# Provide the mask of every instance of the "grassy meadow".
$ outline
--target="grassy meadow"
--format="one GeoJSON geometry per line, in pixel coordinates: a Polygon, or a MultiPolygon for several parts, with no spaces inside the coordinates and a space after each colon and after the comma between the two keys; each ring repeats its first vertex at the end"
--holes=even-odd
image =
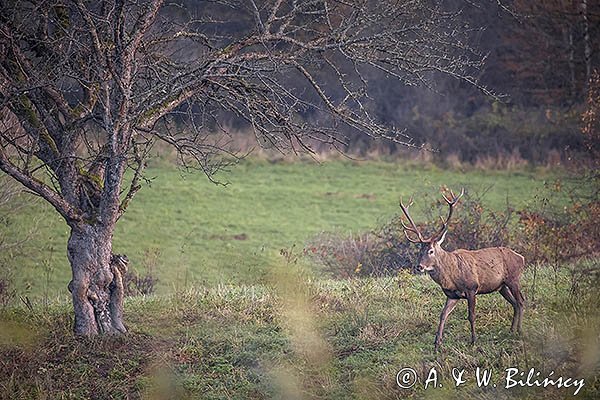
{"type": "Polygon", "coordinates": [[[375,399],[424,398],[530,399],[597,398],[600,393],[597,329],[600,323],[598,295],[592,292],[572,293],[568,269],[540,268],[535,279],[530,267],[522,282],[528,299],[521,338],[509,332],[512,309],[498,293],[478,297],[477,343],[470,347],[466,305],[462,301],[447,322],[444,347],[440,353],[434,353],[433,338],[444,297],[430,277],[404,274],[394,278],[335,280],[316,279],[295,265],[282,260],[267,285],[222,285],[190,288],[167,295],[129,298],[125,305],[129,331],[126,336],[76,340],[70,332],[71,309],[67,302],[56,302],[48,307],[16,308],[2,312],[3,328],[0,338],[0,398],[49,399],[375,399]],[[554,370],[556,376],[584,379],[584,385],[575,397],[575,388],[505,387],[506,368],[517,368],[527,374],[532,367],[544,379],[554,370]],[[396,376],[402,368],[412,368],[419,378],[414,387],[402,389],[396,384],[396,376]],[[478,388],[475,376],[477,367],[491,371],[492,379],[488,386],[478,388]],[[424,383],[432,367],[438,372],[437,386],[424,389],[424,383]],[[453,368],[464,371],[465,383],[456,389],[452,376],[453,368]]]}
{"type": "MultiPolygon", "coordinates": [[[[559,179],[569,179],[563,173],[544,170],[494,171],[474,170],[467,172],[445,170],[432,166],[413,166],[401,163],[366,161],[352,161],[276,163],[249,159],[217,177],[227,186],[211,184],[201,173],[187,174],[167,163],[158,163],[146,171],[152,183],[143,187],[118,225],[114,240],[113,252],[128,254],[131,268],[143,273],[149,268],[159,278],[157,290],[163,294],[192,285],[237,284],[262,283],[267,278],[269,266],[279,255],[280,249],[291,247],[302,248],[308,239],[321,232],[358,233],[372,229],[399,213],[398,201],[400,196],[415,196],[413,216],[418,219],[439,196],[440,185],[445,185],[456,190],[463,186],[475,194],[487,191],[483,203],[501,210],[508,202],[517,208],[538,202],[548,194],[547,187],[559,179]]],[[[71,277],[66,256],[67,226],[47,204],[37,202],[19,212],[8,228],[10,237],[25,238],[24,232],[32,231],[31,238],[24,243],[21,252],[3,255],[2,260],[9,269],[19,290],[33,298],[43,296],[53,298],[67,296],[66,286],[71,277]]]]}
{"type": "Polygon", "coordinates": [[[572,398],[575,388],[504,387],[507,368],[515,367],[527,374],[533,367],[543,380],[553,370],[556,375],[586,380],[576,398],[598,398],[600,391],[599,298],[588,281],[574,285],[574,271],[599,268],[595,259],[562,265],[529,265],[522,281],[527,303],[521,337],[509,333],[512,309],[498,293],[478,297],[477,320],[478,343],[470,347],[466,305],[461,303],[448,320],[442,353],[434,353],[433,338],[445,297],[430,277],[402,272],[395,277],[332,279],[301,255],[305,243],[320,232],[365,232],[397,215],[399,197],[415,194],[414,218],[422,218],[438,196],[440,185],[484,193],[484,203],[495,209],[505,209],[507,200],[514,208],[537,207],[548,196],[559,196],[555,204],[566,203],[567,191],[554,192],[556,181],[569,182],[567,173],[542,169],[507,171],[451,171],[428,166],[377,161],[349,161],[276,163],[249,159],[219,177],[228,186],[210,184],[202,174],[185,174],[165,162],[152,165],[147,174],[152,184],[143,188],[118,226],[113,251],[128,254],[133,268],[141,272],[149,269],[160,279],[156,294],[125,299],[125,320],[130,333],[120,337],[76,338],[71,334],[72,312],[66,289],[70,273],[65,254],[67,229],[60,219],[40,201],[32,204],[13,218],[9,234],[16,236],[34,230],[20,252],[1,255],[20,293],[31,300],[0,309],[0,399],[341,399],[462,398],[494,399],[515,398],[572,398]],[[402,368],[414,368],[419,381],[410,389],[401,389],[395,379],[402,368]],[[479,389],[475,377],[477,366],[492,372],[492,383],[479,389]],[[466,382],[456,389],[452,376],[453,368],[464,369],[466,382]],[[424,383],[433,367],[438,374],[437,387],[424,389],[424,383]]]}

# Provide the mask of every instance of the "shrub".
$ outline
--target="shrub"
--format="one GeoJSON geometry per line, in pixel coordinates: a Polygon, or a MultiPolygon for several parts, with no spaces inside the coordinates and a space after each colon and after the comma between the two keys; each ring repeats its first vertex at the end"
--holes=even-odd
{"type": "Polygon", "coordinates": [[[155,286],[158,280],[154,275],[148,274],[141,275],[134,271],[128,271],[125,275],[123,280],[124,280],[125,295],[129,297],[131,296],[146,295],[152,294],[155,290],[155,286]]]}
{"type": "Polygon", "coordinates": [[[139,273],[134,270],[129,270],[123,278],[124,282],[123,281],[126,296],[148,295],[154,293],[158,278],[156,277],[154,272],[158,263],[161,253],[160,249],[155,248],[145,250],[142,266],[145,270],[143,274],[139,273]]]}
{"type": "MultiPolygon", "coordinates": [[[[511,221],[514,214],[514,210],[507,200],[506,205],[501,211],[494,211],[484,203],[484,197],[491,188],[489,187],[480,193],[466,191],[460,201],[456,204],[452,219],[449,223],[448,232],[443,246],[449,250],[461,248],[466,249],[474,249],[507,245],[511,238],[511,221]]],[[[429,205],[428,216],[423,223],[417,223],[419,230],[427,237],[429,233],[439,230],[441,226],[440,217],[446,217],[448,206],[443,197],[439,196],[429,205]]],[[[394,236],[397,240],[406,242],[406,238],[403,233],[399,215],[392,222],[397,231],[394,236]]],[[[448,192],[448,187],[442,187],[442,191],[448,192]]]]}
{"type": "MultiPolygon", "coordinates": [[[[305,249],[305,254],[324,267],[326,271],[334,277],[345,278],[357,276],[379,276],[395,274],[402,269],[412,269],[418,254],[418,246],[411,243],[405,238],[399,214],[388,222],[368,233],[349,235],[342,235],[334,233],[322,233],[309,241],[305,249]]],[[[446,247],[450,249],[461,248],[473,249],[483,247],[504,245],[508,243],[509,232],[507,228],[514,210],[507,204],[506,209],[500,212],[489,211],[481,202],[485,192],[479,196],[466,193],[460,203],[460,210],[451,222],[446,247]]],[[[418,226],[422,231],[439,226],[438,215],[443,215],[447,206],[443,199],[430,204],[430,220],[418,226]]]]}
{"type": "MultiPolygon", "coordinates": [[[[600,202],[596,196],[589,197],[590,177],[581,181],[581,186],[587,186],[585,190],[572,190],[569,206],[560,208],[552,203],[552,195],[535,209],[525,209],[517,211],[508,202],[500,211],[493,211],[483,203],[488,189],[480,193],[466,193],[460,201],[449,226],[444,248],[451,250],[460,248],[469,249],[502,246],[508,246],[523,254],[528,264],[541,263],[558,263],[587,256],[596,257],[600,244],[600,202]],[[575,195],[575,193],[588,193],[588,195],[575,195]]],[[[395,274],[402,268],[411,268],[417,260],[418,246],[408,242],[403,232],[399,214],[387,223],[368,233],[349,235],[342,235],[334,233],[322,233],[309,241],[304,253],[324,267],[327,272],[336,277],[343,278],[358,276],[377,276],[395,274]]],[[[443,199],[438,199],[429,206],[429,216],[424,223],[418,224],[418,228],[425,234],[440,226],[439,217],[447,212],[447,205],[443,199]]],[[[563,190],[559,181],[552,190],[563,190]]]]}
{"type": "Polygon", "coordinates": [[[303,252],[324,267],[327,273],[339,278],[347,278],[357,276],[380,276],[392,274],[402,268],[409,268],[415,257],[415,251],[406,240],[399,240],[398,231],[391,222],[373,232],[356,235],[342,235],[334,233],[323,233],[310,240],[303,252]]]}
{"type": "Polygon", "coordinates": [[[363,273],[371,264],[370,257],[373,252],[373,241],[371,235],[367,234],[343,236],[335,233],[321,233],[309,241],[304,251],[307,255],[321,265],[325,267],[326,272],[336,277],[346,278],[363,273]]]}
{"type": "MultiPolygon", "coordinates": [[[[354,235],[342,235],[334,233],[323,233],[310,240],[304,253],[324,267],[327,272],[336,277],[345,278],[356,276],[376,276],[396,274],[400,269],[413,269],[418,255],[418,246],[409,242],[403,232],[400,215],[396,215],[389,221],[371,232],[354,235]]],[[[483,200],[489,188],[481,193],[465,193],[458,205],[450,224],[445,246],[449,250],[460,248],[471,249],[509,245],[515,235],[515,224],[510,225],[514,215],[514,210],[507,201],[506,207],[500,211],[492,211],[485,205],[483,200]]],[[[440,227],[439,217],[447,212],[447,205],[441,197],[430,204],[427,221],[417,225],[424,234],[440,227]]]]}
{"type": "Polygon", "coordinates": [[[572,199],[571,204],[563,208],[560,212],[523,210],[519,212],[520,218],[519,223],[522,228],[518,244],[529,262],[548,262],[557,263],[586,256],[595,256],[600,245],[600,201],[594,200],[587,202],[572,199]]]}
{"type": "MultiPolygon", "coordinates": [[[[486,194],[492,187],[489,187],[481,193],[476,193],[466,192],[463,197],[457,205],[458,210],[454,214],[453,220],[450,223],[446,246],[449,250],[458,248],[471,249],[500,246],[504,246],[509,244],[511,235],[510,222],[514,213],[514,209],[510,205],[507,198],[506,206],[500,211],[493,211],[484,204],[484,198],[486,194]]],[[[437,203],[438,207],[447,207],[446,202],[442,200],[437,203]]]]}

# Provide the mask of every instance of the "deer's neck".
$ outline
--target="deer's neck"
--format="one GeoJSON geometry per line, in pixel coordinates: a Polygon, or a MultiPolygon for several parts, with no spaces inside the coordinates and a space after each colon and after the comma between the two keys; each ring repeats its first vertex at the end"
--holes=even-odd
{"type": "Polygon", "coordinates": [[[452,252],[448,252],[440,248],[437,254],[437,265],[434,270],[430,271],[430,275],[434,281],[440,285],[443,289],[452,290],[456,290],[455,286],[457,271],[457,266],[458,262],[456,256],[452,252]]]}

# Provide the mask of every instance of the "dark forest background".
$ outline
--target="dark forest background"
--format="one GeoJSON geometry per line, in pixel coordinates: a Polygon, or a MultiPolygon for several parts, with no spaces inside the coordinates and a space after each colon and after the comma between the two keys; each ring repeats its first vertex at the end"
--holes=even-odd
{"type": "MultiPolygon", "coordinates": [[[[587,162],[585,137],[581,133],[581,116],[585,109],[589,83],[600,61],[600,2],[556,0],[548,1],[517,0],[512,2],[474,2],[454,1],[446,2],[449,11],[459,12],[463,27],[470,31],[475,48],[486,57],[485,65],[474,78],[497,96],[491,96],[473,85],[450,76],[431,74],[429,88],[417,82],[402,82],[376,70],[368,74],[372,112],[382,122],[404,129],[414,140],[415,145],[434,150],[424,156],[429,160],[444,163],[481,163],[485,166],[505,167],[526,162],[553,165],[587,162]]],[[[347,152],[363,156],[369,154],[415,156],[415,152],[402,145],[382,140],[375,141],[356,132],[347,131],[347,152]]],[[[252,24],[251,18],[225,6],[210,8],[218,29],[234,36],[252,24]]],[[[227,125],[241,136],[240,143],[245,143],[245,127],[242,121],[225,117],[227,125]]],[[[325,73],[318,78],[331,88],[336,87],[335,76],[325,73]]],[[[201,7],[190,1],[191,9],[202,15],[201,7]]],[[[325,152],[329,148],[317,145],[317,151],[325,152]]],[[[305,118],[319,118],[307,114],[305,118]]]]}

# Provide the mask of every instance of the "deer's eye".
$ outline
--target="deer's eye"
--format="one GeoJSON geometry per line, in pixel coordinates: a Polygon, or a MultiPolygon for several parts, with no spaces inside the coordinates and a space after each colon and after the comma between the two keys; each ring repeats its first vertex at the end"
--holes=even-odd
{"type": "Polygon", "coordinates": [[[434,254],[434,250],[433,249],[429,249],[428,251],[428,255],[432,256],[434,254]]]}

